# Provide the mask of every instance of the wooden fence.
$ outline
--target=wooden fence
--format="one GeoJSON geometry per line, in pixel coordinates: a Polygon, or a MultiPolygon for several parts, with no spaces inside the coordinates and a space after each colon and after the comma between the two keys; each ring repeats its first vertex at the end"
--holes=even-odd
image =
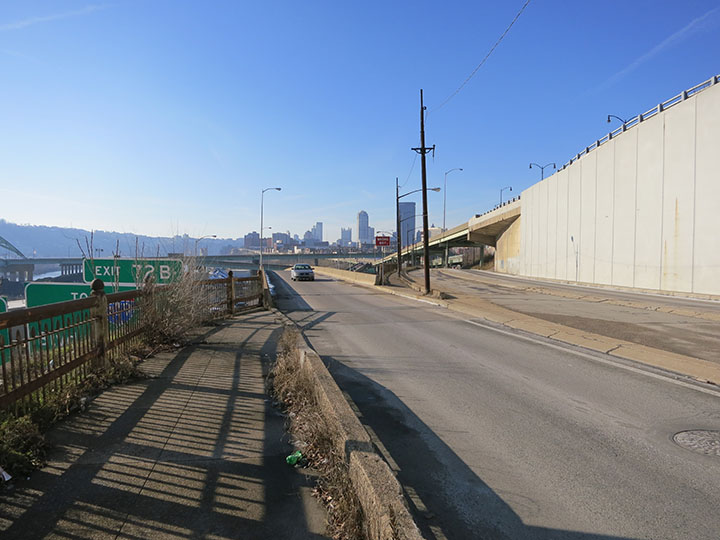
{"type": "MultiPolygon", "coordinates": [[[[175,285],[167,285],[110,294],[105,294],[103,281],[95,280],[92,285],[93,293],[88,298],[7,312],[0,315],[0,409],[14,408],[16,413],[26,412],[43,403],[69,385],[80,382],[95,368],[103,367],[115,355],[142,338],[148,322],[143,313],[164,303],[175,285]]],[[[202,305],[187,307],[201,310],[201,318],[208,320],[232,315],[238,311],[263,305],[263,276],[235,278],[230,271],[229,278],[197,281],[189,286],[195,292],[187,298],[202,305]]]]}

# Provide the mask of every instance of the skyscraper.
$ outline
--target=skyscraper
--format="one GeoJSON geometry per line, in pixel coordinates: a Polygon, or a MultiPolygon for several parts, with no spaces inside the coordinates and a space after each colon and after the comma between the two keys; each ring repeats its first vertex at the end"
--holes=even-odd
{"type": "Polygon", "coordinates": [[[357,216],[357,229],[358,243],[363,244],[370,243],[371,240],[369,236],[369,229],[368,225],[369,221],[368,215],[365,211],[361,210],[357,216]]]}
{"type": "Polygon", "coordinates": [[[323,223],[321,222],[316,222],[316,224],[312,227],[312,231],[313,239],[318,240],[316,241],[322,242],[323,240],[323,223]]]}
{"type": "Polygon", "coordinates": [[[341,236],[340,240],[341,246],[345,246],[343,247],[349,246],[352,242],[352,229],[348,227],[349,228],[341,228],[341,236]]]}
{"type": "Polygon", "coordinates": [[[400,227],[402,245],[405,247],[414,244],[416,221],[415,223],[416,209],[415,202],[400,202],[399,205],[400,227]]]}

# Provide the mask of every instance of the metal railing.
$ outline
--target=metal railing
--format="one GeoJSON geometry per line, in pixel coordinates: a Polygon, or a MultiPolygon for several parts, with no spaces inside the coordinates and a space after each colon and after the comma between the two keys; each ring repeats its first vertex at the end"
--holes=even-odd
{"type": "MultiPolygon", "coordinates": [[[[105,366],[108,361],[142,338],[146,328],[142,310],[152,309],[163,302],[163,296],[169,293],[174,285],[167,285],[105,295],[103,283],[96,279],[91,296],[77,300],[11,311],[0,315],[0,409],[14,408],[16,413],[29,411],[61,392],[65,387],[83,381],[93,369],[105,366]]],[[[227,279],[197,281],[194,287],[201,287],[201,309],[205,319],[224,317],[245,309],[263,305],[263,291],[260,276],[236,278],[231,273],[227,279]]]]}
{"type": "Polygon", "coordinates": [[[500,204],[495,205],[492,209],[479,214],[475,214],[473,218],[478,218],[483,216],[494,212],[500,208],[502,208],[518,201],[521,199],[521,195],[517,195],[517,196],[507,200],[500,204]]]}
{"type": "Polygon", "coordinates": [[[638,125],[644,121],[670,108],[675,105],[684,101],[702,91],[720,82],[720,75],[716,75],[705,81],[659,104],[651,109],[632,118],[626,122],[620,127],[610,132],[583,149],[557,170],[563,170],[588,153],[598,148],[603,144],[611,140],[618,135],[623,133],[629,129],[638,125]]]}

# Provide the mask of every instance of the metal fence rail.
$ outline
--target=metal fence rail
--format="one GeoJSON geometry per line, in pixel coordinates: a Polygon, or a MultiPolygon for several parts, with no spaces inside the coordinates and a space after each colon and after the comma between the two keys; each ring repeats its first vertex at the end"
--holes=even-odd
{"type": "MultiPolygon", "coordinates": [[[[147,290],[136,290],[105,295],[102,281],[93,282],[93,294],[87,298],[43,306],[18,310],[0,314],[0,409],[14,408],[16,413],[26,412],[44,403],[66,387],[84,380],[93,368],[104,366],[109,359],[123,352],[128,346],[141,339],[146,330],[143,314],[144,309],[161,310],[174,285],[151,287],[147,290]]],[[[236,278],[231,273],[227,279],[205,280],[191,284],[191,288],[201,288],[201,305],[191,308],[201,310],[201,319],[211,319],[230,315],[241,310],[263,305],[263,289],[260,276],[236,278]]]]}

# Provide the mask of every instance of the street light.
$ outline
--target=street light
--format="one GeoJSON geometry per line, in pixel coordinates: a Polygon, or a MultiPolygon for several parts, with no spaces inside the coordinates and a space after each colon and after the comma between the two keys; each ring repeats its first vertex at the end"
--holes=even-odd
{"type": "Polygon", "coordinates": [[[447,175],[454,171],[463,171],[463,168],[454,168],[444,173],[444,189],[443,212],[443,232],[446,228],[446,205],[447,183],[447,175]]]}
{"type": "Polygon", "coordinates": [[[543,166],[540,165],[536,163],[530,163],[529,169],[530,168],[531,170],[533,166],[534,166],[541,169],[541,180],[545,179],[544,178],[544,169],[551,165],[552,165],[553,169],[556,169],[556,164],[554,163],[549,163],[543,166]]]}
{"type": "Polygon", "coordinates": [[[507,189],[511,192],[512,192],[512,187],[510,186],[506,186],[508,187],[501,188],[500,193],[500,205],[502,205],[502,195],[503,191],[507,189]]]}
{"type": "MultiPolygon", "coordinates": [[[[443,233],[447,232],[446,231],[446,206],[447,184],[447,175],[451,172],[456,171],[463,171],[463,168],[454,168],[450,170],[445,172],[444,177],[444,185],[443,216],[443,233]]],[[[449,248],[447,240],[445,246],[445,266],[448,267],[448,256],[449,248]]]]}
{"type": "MultiPolygon", "coordinates": [[[[402,198],[417,192],[423,191],[422,188],[411,191],[402,195],[399,194],[399,181],[396,176],[396,210],[397,232],[398,273],[398,277],[400,276],[401,266],[401,251],[402,245],[401,236],[401,224],[399,208],[399,200],[402,198]]],[[[439,192],[442,188],[436,187],[427,189],[430,191],[439,192]]],[[[427,236],[427,230],[423,233],[427,236]]]]}
{"type": "Polygon", "coordinates": [[[206,235],[199,238],[195,240],[194,252],[195,256],[196,257],[197,257],[198,251],[198,243],[202,240],[206,238],[217,238],[217,235],[213,234],[214,235],[206,235]]]}
{"type": "Polygon", "coordinates": [[[262,190],[261,195],[261,216],[260,239],[260,253],[259,264],[261,271],[263,267],[263,223],[264,201],[264,194],[266,191],[273,190],[281,191],[281,187],[269,187],[271,188],[266,188],[262,190]]]}
{"type": "Polygon", "coordinates": [[[611,123],[611,118],[615,118],[622,122],[623,126],[624,125],[628,123],[628,120],[626,120],[616,115],[609,114],[607,118],[607,123],[611,123]]]}

